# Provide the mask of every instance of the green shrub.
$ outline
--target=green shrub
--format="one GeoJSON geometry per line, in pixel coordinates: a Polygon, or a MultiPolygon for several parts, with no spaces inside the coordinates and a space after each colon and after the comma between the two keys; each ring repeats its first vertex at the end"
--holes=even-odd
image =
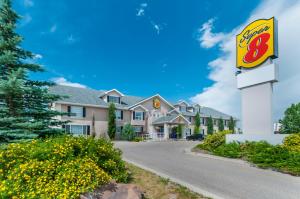
{"type": "Polygon", "coordinates": [[[183,130],[183,125],[182,124],[178,124],[176,129],[177,137],[178,139],[182,138],[183,130]]]}
{"type": "Polygon", "coordinates": [[[249,161],[259,165],[260,166],[264,167],[268,165],[274,166],[278,167],[280,163],[286,161],[289,157],[289,151],[283,148],[282,146],[278,145],[274,146],[266,142],[262,141],[260,142],[247,142],[241,146],[241,147],[243,151],[243,155],[249,161]]]}
{"type": "Polygon", "coordinates": [[[145,140],[141,137],[136,137],[132,140],[135,142],[140,142],[145,140]]]}
{"type": "Polygon", "coordinates": [[[242,158],[263,168],[271,168],[276,169],[280,171],[290,173],[294,175],[300,175],[300,153],[299,148],[300,138],[299,134],[290,135],[290,136],[286,138],[283,145],[276,145],[274,146],[268,143],[263,141],[259,142],[248,142],[239,144],[235,142],[227,144],[225,144],[225,135],[230,132],[220,132],[215,134],[207,136],[202,144],[199,144],[197,147],[211,152],[216,155],[232,158],[242,158]]]}
{"type": "Polygon", "coordinates": [[[124,140],[132,141],[136,137],[136,133],[135,133],[134,129],[131,124],[126,124],[123,129],[121,133],[121,138],[124,140]]]}
{"type": "Polygon", "coordinates": [[[300,175],[300,153],[294,152],[289,150],[285,147],[281,145],[274,145],[276,146],[271,145],[266,142],[248,142],[242,145],[243,155],[247,160],[261,167],[266,168],[273,168],[296,175],[300,175]]]}
{"type": "Polygon", "coordinates": [[[294,134],[290,135],[284,139],[283,146],[287,148],[288,150],[296,152],[300,152],[300,133],[296,133],[298,134],[294,134]]]}
{"type": "Polygon", "coordinates": [[[0,186],[0,198],[11,198],[14,196],[18,198],[78,198],[79,194],[93,189],[108,182],[112,178],[120,182],[127,182],[128,176],[125,165],[121,158],[121,152],[113,148],[113,144],[103,139],[96,139],[80,137],[72,137],[67,136],[63,137],[55,138],[44,140],[35,140],[28,143],[10,144],[4,149],[0,150],[0,186]]]}
{"type": "Polygon", "coordinates": [[[220,156],[232,158],[240,158],[242,154],[240,153],[242,152],[240,146],[241,145],[235,142],[233,142],[228,144],[223,144],[218,147],[217,148],[213,150],[213,153],[220,156]]]}
{"type": "Polygon", "coordinates": [[[224,144],[225,144],[225,136],[226,134],[230,134],[232,132],[227,130],[228,131],[223,131],[212,134],[207,136],[203,142],[204,143],[199,144],[198,147],[205,150],[212,151],[216,149],[218,147],[224,144]]]}

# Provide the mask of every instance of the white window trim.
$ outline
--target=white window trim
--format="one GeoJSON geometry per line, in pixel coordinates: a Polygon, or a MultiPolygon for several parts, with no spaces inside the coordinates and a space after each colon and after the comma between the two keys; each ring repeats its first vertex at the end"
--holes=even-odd
{"type": "Polygon", "coordinates": [[[69,128],[70,128],[70,132],[68,132],[72,135],[79,136],[88,136],[87,127],[86,128],[84,133],[84,126],[88,126],[87,125],[77,124],[68,124],[69,128]],[[74,127],[75,126],[81,126],[81,129],[82,133],[80,134],[76,134],[72,132],[72,127],[74,127]]]}
{"type": "Polygon", "coordinates": [[[71,108],[70,113],[71,114],[70,117],[73,118],[83,118],[83,108],[85,107],[79,106],[72,106],[74,105],[70,106],[70,110],[71,108]],[[79,117],[76,113],[75,117],[73,114],[74,114],[72,111],[73,108],[81,108],[81,114],[79,117]]]}
{"type": "Polygon", "coordinates": [[[124,120],[122,118],[122,110],[116,110],[115,112],[116,116],[116,120],[120,121],[124,120]],[[121,113],[120,114],[120,119],[117,115],[117,112],[121,113]]]}
{"type": "Polygon", "coordinates": [[[144,112],[140,111],[135,111],[135,114],[133,119],[139,121],[143,121],[143,116],[144,112]],[[136,115],[137,117],[137,113],[141,114],[141,115],[140,119],[137,119],[136,115]]]}
{"type": "Polygon", "coordinates": [[[108,103],[120,104],[121,103],[121,97],[120,96],[108,95],[107,96],[108,100],[110,97],[114,98],[118,98],[118,101],[116,102],[114,102],[107,100],[108,103]],[[119,102],[120,100],[120,103],[119,102]]]}

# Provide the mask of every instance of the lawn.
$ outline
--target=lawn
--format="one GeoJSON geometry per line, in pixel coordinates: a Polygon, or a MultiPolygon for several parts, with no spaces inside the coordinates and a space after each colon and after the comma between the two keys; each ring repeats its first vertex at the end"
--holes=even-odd
{"type": "Polygon", "coordinates": [[[128,168],[131,173],[131,179],[130,183],[135,184],[142,190],[145,194],[146,199],[201,199],[208,198],[193,192],[187,188],[170,181],[168,179],[164,178],[161,177],[150,172],[142,169],[131,164],[127,163],[128,168]]]}

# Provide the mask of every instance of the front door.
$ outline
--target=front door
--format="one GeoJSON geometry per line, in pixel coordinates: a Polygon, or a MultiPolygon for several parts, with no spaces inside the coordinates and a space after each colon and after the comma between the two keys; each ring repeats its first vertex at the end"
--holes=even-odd
{"type": "Polygon", "coordinates": [[[169,137],[173,139],[176,139],[177,138],[177,134],[176,130],[177,132],[176,128],[173,127],[171,130],[171,133],[169,137]]]}

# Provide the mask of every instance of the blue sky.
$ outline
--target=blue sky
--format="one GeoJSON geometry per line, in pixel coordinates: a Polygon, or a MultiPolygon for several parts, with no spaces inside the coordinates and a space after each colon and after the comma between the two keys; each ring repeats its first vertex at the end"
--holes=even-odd
{"type": "Polygon", "coordinates": [[[134,95],[147,96],[158,93],[170,100],[175,101],[179,99],[189,99],[214,83],[208,77],[210,71],[207,64],[219,55],[219,50],[216,46],[209,49],[200,47],[199,39],[201,26],[210,19],[214,20],[214,32],[229,32],[248,18],[251,12],[260,2],[259,0],[247,1],[191,0],[187,1],[179,0],[150,1],[98,0],[77,1],[71,0],[48,1],[40,0],[14,0],[14,7],[20,15],[24,17],[19,23],[18,32],[24,36],[24,47],[40,55],[37,61],[45,66],[48,72],[43,74],[34,75],[34,78],[43,79],[59,78],[63,81],[79,83],[95,89],[110,89],[115,88],[128,94],[134,95]]]}

